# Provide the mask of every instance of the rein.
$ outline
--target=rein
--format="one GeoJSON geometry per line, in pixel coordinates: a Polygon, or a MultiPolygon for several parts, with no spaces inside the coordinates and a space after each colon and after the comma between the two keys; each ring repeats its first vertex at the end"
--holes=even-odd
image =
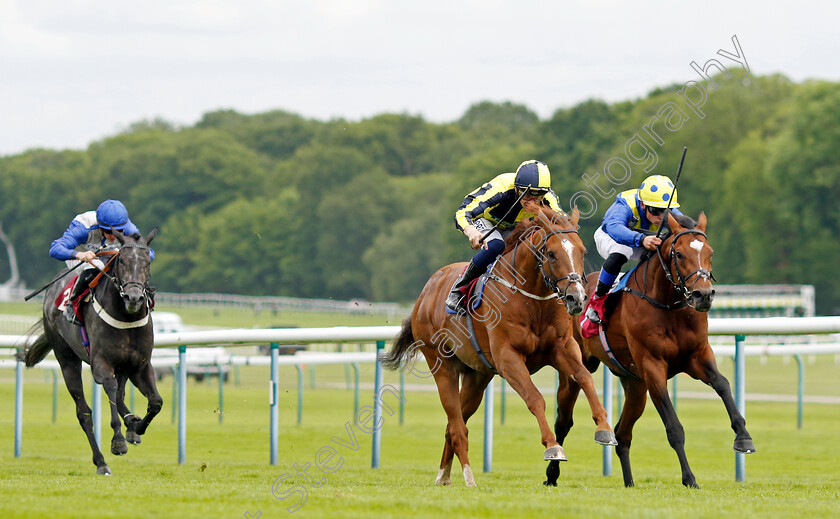
{"type": "Polygon", "coordinates": [[[99,317],[109,325],[115,328],[122,329],[141,327],[148,323],[151,312],[147,312],[145,317],[132,322],[121,321],[111,316],[99,302],[92,289],[96,287],[104,276],[116,287],[121,298],[126,297],[126,290],[133,286],[137,286],[142,292],[147,309],[153,292],[148,282],[142,283],[135,281],[123,282],[120,276],[117,261],[123,248],[131,248],[149,250],[149,246],[133,243],[122,244],[119,250],[108,250],[97,253],[97,257],[102,256],[111,256],[103,268],[96,267],[100,272],[90,283],[93,308],[99,317]]]}
{"type": "MultiPolygon", "coordinates": [[[[572,272],[568,275],[562,277],[556,278],[547,273],[543,261],[544,256],[543,252],[550,237],[559,234],[573,233],[578,234],[577,229],[561,229],[559,230],[553,230],[544,237],[536,248],[532,249],[538,262],[538,268],[546,286],[552,293],[547,296],[538,296],[515,286],[515,281],[512,283],[500,277],[493,272],[489,273],[487,277],[529,298],[542,301],[561,297],[560,290],[558,286],[559,281],[569,280],[562,292],[562,297],[565,298],[571,285],[582,282],[582,276],[576,272],[572,272]]],[[[515,269],[515,259],[517,250],[522,241],[520,240],[514,248],[513,252],[512,265],[515,269]]],[[[538,228],[536,227],[530,231],[529,235],[532,235],[538,228]]]]}
{"type": "MultiPolygon", "coordinates": [[[[626,291],[647,301],[656,308],[667,310],[674,310],[683,308],[687,306],[693,308],[690,298],[693,289],[702,278],[716,281],[712,273],[706,269],[700,268],[694,271],[687,276],[683,276],[677,265],[675,246],[677,239],[684,235],[697,234],[707,238],[704,232],[694,229],[689,229],[676,234],[671,241],[667,265],[659,246],[656,250],[658,259],[667,279],[678,294],[682,295],[684,299],[671,304],[667,304],[657,301],[646,294],[627,287],[626,291]],[[697,276],[690,288],[686,285],[693,276],[697,276]],[[671,271],[672,267],[677,274],[678,284],[674,279],[671,271]]],[[[645,268],[641,286],[646,288],[647,268],[645,268]]]]}

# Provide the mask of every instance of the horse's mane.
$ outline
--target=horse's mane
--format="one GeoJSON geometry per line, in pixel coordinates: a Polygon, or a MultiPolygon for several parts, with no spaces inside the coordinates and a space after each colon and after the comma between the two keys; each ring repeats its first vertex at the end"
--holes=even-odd
{"type": "Polygon", "coordinates": [[[674,217],[678,224],[685,228],[690,229],[694,229],[698,223],[695,220],[685,215],[680,215],[672,213],[670,214],[674,217]]]}
{"type": "Polygon", "coordinates": [[[540,216],[546,221],[556,223],[563,220],[567,221],[571,224],[568,215],[564,213],[555,211],[549,207],[531,201],[525,203],[525,209],[529,212],[538,215],[532,218],[524,219],[518,223],[511,233],[505,240],[505,249],[503,253],[504,255],[514,248],[524,235],[532,231],[536,227],[540,227],[540,216]]]}

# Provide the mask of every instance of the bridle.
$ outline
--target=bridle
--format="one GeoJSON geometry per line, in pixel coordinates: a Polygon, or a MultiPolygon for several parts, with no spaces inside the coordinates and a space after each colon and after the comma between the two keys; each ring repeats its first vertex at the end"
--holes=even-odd
{"type": "Polygon", "coordinates": [[[547,246],[547,242],[550,237],[556,235],[570,233],[578,234],[578,229],[562,229],[552,231],[545,236],[540,244],[539,249],[536,253],[536,257],[538,262],[538,267],[543,278],[544,283],[552,292],[556,293],[565,300],[569,289],[573,283],[582,283],[582,275],[574,271],[565,276],[557,278],[553,277],[550,272],[546,273],[543,259],[545,256],[544,251],[547,246]],[[568,279],[561,296],[558,283],[568,279]]]}
{"type": "MultiPolygon", "coordinates": [[[[581,283],[583,279],[581,275],[574,271],[565,276],[559,277],[554,277],[550,272],[550,268],[546,269],[544,262],[546,248],[548,239],[554,235],[571,233],[578,234],[578,228],[571,229],[559,229],[551,231],[544,236],[535,248],[532,244],[531,248],[537,261],[539,270],[545,285],[552,293],[548,296],[540,296],[530,293],[499,277],[494,273],[488,274],[488,277],[530,298],[538,300],[545,300],[555,298],[565,301],[569,289],[573,283],[581,283]],[[566,279],[567,282],[561,294],[558,284],[566,279]]],[[[516,251],[517,253],[519,245],[525,240],[520,240],[514,248],[512,260],[512,266],[515,265],[516,251]]],[[[534,227],[525,237],[529,236],[536,232],[541,227],[534,227]]]]}
{"type": "MultiPolygon", "coordinates": [[[[152,299],[154,292],[154,288],[150,286],[148,279],[142,283],[138,281],[124,281],[120,275],[119,268],[119,259],[122,249],[139,249],[149,251],[149,247],[145,245],[134,243],[128,243],[121,245],[120,250],[101,251],[98,255],[110,255],[111,257],[106,264],[104,269],[99,269],[102,275],[108,278],[118,290],[121,298],[125,298],[127,290],[134,286],[138,287],[142,291],[144,300],[148,303],[152,299]]],[[[94,287],[98,280],[94,279],[89,286],[94,287]]]]}
{"type": "MultiPolygon", "coordinates": [[[[667,310],[672,310],[682,308],[686,306],[694,307],[690,296],[694,288],[699,281],[704,279],[716,282],[712,272],[701,267],[686,276],[682,274],[677,265],[675,245],[678,239],[685,235],[695,234],[707,238],[705,233],[696,229],[687,229],[676,234],[672,237],[669,249],[667,265],[660,246],[656,248],[657,256],[667,279],[672,285],[677,293],[684,297],[681,301],[668,305],[655,300],[645,294],[626,288],[627,291],[639,296],[651,303],[655,307],[667,310]],[[694,281],[689,288],[687,283],[696,276],[694,281]],[[672,273],[672,269],[676,272],[677,282],[672,273]]],[[[646,287],[647,268],[645,269],[641,286],[646,287]]]]}

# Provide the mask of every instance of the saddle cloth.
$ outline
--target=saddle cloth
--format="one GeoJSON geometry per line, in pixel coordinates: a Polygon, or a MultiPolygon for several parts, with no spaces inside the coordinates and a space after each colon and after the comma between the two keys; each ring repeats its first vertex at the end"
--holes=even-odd
{"type": "MultiPolygon", "coordinates": [[[[70,303],[70,297],[73,291],[76,282],[79,276],[77,275],[72,278],[61,292],[60,292],[55,301],[56,308],[61,312],[65,312],[66,305],[70,303]]],[[[79,321],[83,321],[83,315],[80,309],[82,304],[90,292],[90,288],[86,288],[84,292],[72,302],[72,308],[79,321]]]]}
{"type": "MultiPolygon", "coordinates": [[[[474,280],[468,285],[459,289],[466,298],[470,303],[468,310],[473,311],[479,307],[482,301],[484,288],[488,279],[487,275],[492,272],[492,271],[496,263],[495,261],[488,269],[487,273],[483,274],[474,280]]],[[[465,266],[461,273],[452,285],[452,289],[460,281],[467,267],[465,266]]],[[[456,313],[444,305],[446,313],[452,314],[456,313]]]]}
{"type": "MultiPolygon", "coordinates": [[[[615,307],[629,280],[631,273],[638,267],[638,263],[629,271],[625,273],[621,273],[616,280],[608,294],[605,302],[603,320],[606,322],[609,315],[615,307]]],[[[600,325],[591,322],[585,316],[588,309],[591,304],[591,299],[590,299],[580,320],[581,326],[581,333],[583,337],[588,338],[598,335],[600,325]]]]}

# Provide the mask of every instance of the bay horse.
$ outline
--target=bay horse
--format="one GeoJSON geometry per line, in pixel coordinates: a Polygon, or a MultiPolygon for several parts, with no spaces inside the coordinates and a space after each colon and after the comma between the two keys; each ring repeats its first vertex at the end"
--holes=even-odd
{"type": "Polygon", "coordinates": [[[575,207],[571,216],[528,201],[525,207],[535,218],[521,221],[507,239],[505,250],[488,275],[482,302],[470,316],[445,312],[444,301],[466,263],[451,264],[437,271],[425,285],[409,317],[404,320],[401,330],[383,360],[383,366],[392,370],[408,363],[417,351],[423,353],[430,370],[418,376],[433,375],[448,421],[443,452],[436,484],[449,486],[453,456],[458,455],[466,485],[472,487],[475,483],[468,456],[467,420],[474,414],[482,400],[484,390],[497,371],[523,399],[539,424],[545,460],[566,460],[565,453],[552,432],[545,417],[546,402],[529,376],[545,366],[551,366],[577,382],[587,396],[597,428],[595,438],[598,443],[615,445],[615,437],[606,418],[606,412],[597,396],[591,375],[581,360],[581,349],[572,334],[572,316],[582,313],[586,297],[582,282],[584,246],[577,232],[579,213],[575,207]],[[472,334],[477,341],[470,347],[472,334]]]}
{"type": "Polygon", "coordinates": [[[122,455],[128,452],[126,440],[121,431],[121,416],[126,426],[128,442],[135,444],[139,443],[149,424],[162,407],[162,400],[156,388],[154,372],[150,362],[154,339],[151,316],[150,257],[149,244],[157,233],[156,229],[144,237],[139,234],[125,236],[119,231],[112,231],[121,245],[119,252],[111,250],[98,253],[99,257],[110,258],[100,281],[94,279],[91,283],[91,303],[85,305],[82,313],[89,342],[89,348],[83,344],[79,326],[70,323],[56,305],[56,300],[64,289],[62,284],[54,284],[46,291],[43,312],[43,333],[25,350],[24,359],[27,368],[39,363],[52,349],[60,366],[68,390],[75,402],[77,418],[89,442],[98,475],[112,475],[95,440],[91,412],[84,395],[81,366],[83,361],[90,364],[94,380],[103,386],[108,397],[111,413],[111,426],[114,432],[111,444],[111,454],[122,455]],[[124,402],[125,384],[128,378],[148,400],[147,414],[141,419],[132,414],[124,402]]]}
{"type": "MultiPolygon", "coordinates": [[[[687,216],[669,214],[666,221],[671,232],[652,256],[638,264],[629,276],[624,293],[611,295],[607,302],[608,314],[602,331],[608,345],[606,349],[598,335],[582,338],[580,323],[575,323],[575,337],[579,340],[584,361],[593,372],[600,362],[618,376],[626,395],[625,403],[614,431],[618,442],[616,452],[620,460],[625,487],[634,486],[629,457],[633,426],[645,409],[647,392],[665,425],[668,442],[679,458],[683,486],[699,488],[687,460],[684,447],[685,434],[668,394],[666,384],[668,379],[682,372],[711,386],[722,400],[735,433],[734,451],[752,454],[756,449],[733,399],[728,381],[718,370],[713,352],[708,340],[708,313],[713,301],[712,250],[705,233],[708,218],[702,212],[697,222],[687,216]]],[[[558,396],[559,410],[555,426],[557,437],[563,439],[572,425],[571,415],[580,388],[574,380],[561,380],[558,396]]],[[[546,470],[547,485],[556,485],[560,468],[553,461],[546,470]]],[[[596,271],[587,281],[587,293],[593,293],[598,276],[596,271]]]]}

